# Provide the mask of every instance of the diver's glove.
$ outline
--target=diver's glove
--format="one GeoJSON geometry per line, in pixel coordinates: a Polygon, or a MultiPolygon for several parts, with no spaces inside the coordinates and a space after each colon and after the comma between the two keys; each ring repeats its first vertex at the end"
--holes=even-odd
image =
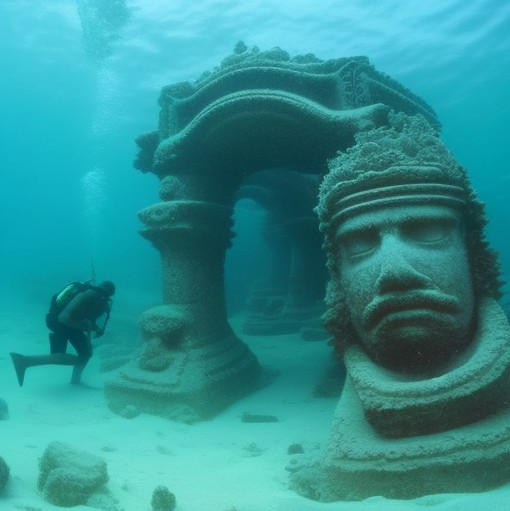
{"type": "Polygon", "coordinates": [[[100,326],[94,325],[93,330],[94,334],[94,338],[98,338],[104,335],[104,329],[99,327],[100,326]]]}

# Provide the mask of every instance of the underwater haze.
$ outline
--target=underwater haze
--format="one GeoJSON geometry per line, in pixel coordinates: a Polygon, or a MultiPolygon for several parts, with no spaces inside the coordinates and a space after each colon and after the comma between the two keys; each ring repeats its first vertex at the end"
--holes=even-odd
{"type": "MultiPolygon", "coordinates": [[[[37,336],[37,350],[48,349],[44,317],[51,295],[71,280],[112,279],[118,287],[111,321],[122,334],[138,338],[138,317],[148,308],[161,303],[160,254],[138,233],[142,227],[137,212],[159,201],[159,180],[132,167],[138,151],[135,138],[158,127],[160,88],[180,81],[192,81],[221,64],[239,41],[264,51],[278,46],[292,56],[312,53],[323,60],[366,55],[377,71],[387,74],[431,105],[442,124],[441,138],[470,175],[472,185],[485,205],[489,222],[486,231],[490,244],[500,253],[503,281],[510,281],[510,3],[506,0],[193,0],[0,0],[0,106],[1,154],[0,219],[1,223],[0,278],[2,285],[0,333],[12,346],[19,332],[30,352],[30,341],[37,336]]],[[[236,207],[235,239],[226,261],[227,306],[232,316],[244,309],[251,285],[267,268],[269,257],[260,232],[265,212],[254,203],[243,199],[236,207]]],[[[4,376],[14,383],[0,398],[30,408],[35,425],[44,414],[43,408],[31,408],[30,398],[43,401],[56,416],[62,412],[50,391],[67,384],[67,376],[57,370],[49,388],[24,389],[20,399],[14,373],[4,376]]],[[[319,374],[322,361],[326,364],[330,353],[308,343],[302,366],[319,374]]],[[[319,425],[306,430],[326,435],[335,404],[333,400],[317,410],[319,425]]],[[[126,511],[149,509],[149,497],[137,497],[137,486],[113,480],[134,502],[146,502],[145,507],[124,505],[126,511]]],[[[17,474],[0,431],[0,455],[10,462],[13,477],[36,479],[36,460],[26,474],[17,474]]],[[[209,508],[201,501],[187,509],[236,510],[236,499],[219,499],[209,508]]],[[[175,464],[191,435],[181,424],[178,430],[186,439],[177,447],[167,438],[175,464]]],[[[20,509],[48,509],[32,495],[28,501],[17,500],[20,509]]],[[[231,440],[219,422],[210,426],[226,447],[231,440]]],[[[73,409],[74,395],[56,392],[68,411],[73,409]]],[[[140,436],[153,428],[152,418],[140,418],[140,436]]],[[[502,305],[510,311],[509,284],[504,284],[502,305]]],[[[158,438],[169,434],[163,420],[157,419],[158,438]]],[[[208,426],[197,425],[207,447],[208,426]]],[[[237,510],[285,509],[252,505],[237,510]]],[[[237,495],[249,501],[251,495],[240,485],[237,495]]],[[[227,467],[231,459],[219,449],[217,454],[227,467]]],[[[11,364],[5,349],[0,358],[5,368],[11,364]]],[[[38,445],[54,439],[46,429],[38,445]]],[[[20,427],[20,434],[32,435],[29,423],[20,427]]],[[[92,448],[109,450],[92,438],[92,448]]],[[[273,465],[268,460],[263,470],[270,475],[273,465]]],[[[99,425],[105,411],[93,416],[99,425]]],[[[80,442],[69,433],[63,440],[80,442]]],[[[289,440],[282,435],[282,446],[289,440]]]]}
{"type": "MultiPolygon", "coordinates": [[[[0,0],[0,55],[3,69],[1,82],[2,184],[0,191],[2,228],[1,279],[8,292],[29,300],[70,280],[90,278],[93,263],[99,278],[112,278],[123,289],[159,294],[159,255],[138,234],[137,211],[158,201],[158,180],[133,169],[132,162],[137,152],[134,137],[157,127],[159,90],[167,84],[195,79],[221,62],[240,40],[264,50],[277,46],[293,55],[313,53],[322,60],[366,54],[376,69],[391,76],[426,100],[435,109],[443,125],[442,138],[471,176],[473,185],[486,205],[489,218],[488,237],[499,252],[507,281],[510,270],[510,244],[508,240],[508,200],[510,192],[510,136],[508,122],[510,110],[510,3],[500,0],[431,0],[426,2],[350,0],[208,1],[122,0],[52,0],[44,2],[25,0],[0,0]]],[[[237,244],[229,255],[228,287],[234,292],[240,275],[235,266],[251,252],[241,245],[252,246],[243,229],[254,230],[249,214],[238,213],[237,244]]]]}

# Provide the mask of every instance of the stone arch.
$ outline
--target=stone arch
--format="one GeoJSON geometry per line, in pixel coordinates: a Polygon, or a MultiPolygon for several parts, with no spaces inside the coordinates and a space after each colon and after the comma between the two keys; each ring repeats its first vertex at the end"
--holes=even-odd
{"type": "MultiPolygon", "coordinates": [[[[389,109],[422,114],[438,128],[439,124],[433,111],[425,102],[388,76],[376,71],[365,56],[323,61],[312,55],[291,57],[279,48],[264,52],[238,44],[233,54],[225,59],[219,67],[192,82],[177,83],[163,88],[158,102],[161,108],[158,130],[141,136],[136,140],[140,150],[134,166],[142,171],[154,173],[160,180],[160,202],[141,211],[139,216],[144,226],[141,232],[161,253],[163,284],[163,305],[147,311],[140,322],[144,347],[142,353],[107,384],[105,391],[111,408],[119,413],[130,405],[146,412],[190,422],[209,417],[258,385],[261,370],[256,358],[246,345],[234,334],[227,320],[223,279],[225,252],[232,241],[232,217],[236,194],[246,177],[269,168],[289,169],[325,175],[328,160],[352,145],[356,132],[386,125],[389,109]]],[[[293,229],[306,229],[306,222],[297,222],[293,229]]]]}

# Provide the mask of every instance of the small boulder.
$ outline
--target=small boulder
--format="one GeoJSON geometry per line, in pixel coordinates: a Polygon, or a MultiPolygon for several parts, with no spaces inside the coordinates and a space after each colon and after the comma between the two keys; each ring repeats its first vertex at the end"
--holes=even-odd
{"type": "Polygon", "coordinates": [[[4,400],[0,398],[0,420],[5,420],[9,418],[9,415],[8,406],[5,400],[4,400]]]}
{"type": "Polygon", "coordinates": [[[47,501],[57,506],[68,507],[85,504],[92,494],[101,490],[108,480],[107,468],[106,463],[102,458],[77,449],[67,444],[60,442],[52,442],[47,447],[40,461],[40,473],[38,481],[38,488],[43,494],[47,501]]]}
{"type": "Polygon", "coordinates": [[[3,458],[0,455],[0,492],[3,490],[6,485],[9,478],[9,474],[10,470],[9,467],[3,458]]]}
{"type": "Polygon", "coordinates": [[[256,414],[248,412],[244,412],[241,417],[241,421],[247,423],[270,423],[279,422],[278,417],[274,415],[256,414]]]}
{"type": "Polygon", "coordinates": [[[176,500],[175,496],[166,486],[160,485],[155,488],[152,495],[151,504],[152,511],[173,511],[176,506],[176,500]]]}
{"type": "Polygon", "coordinates": [[[287,453],[290,455],[296,454],[300,454],[304,453],[304,450],[302,444],[296,443],[295,443],[288,446],[287,453]]]}

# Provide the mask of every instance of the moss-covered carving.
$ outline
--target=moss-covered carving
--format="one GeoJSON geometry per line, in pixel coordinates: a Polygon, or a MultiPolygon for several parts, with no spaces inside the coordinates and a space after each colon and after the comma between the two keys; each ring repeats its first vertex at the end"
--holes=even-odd
{"type": "Polygon", "coordinates": [[[500,288],[498,259],[484,237],[485,214],[483,206],[477,199],[464,169],[457,163],[423,116],[390,115],[390,126],[357,134],[357,144],[330,163],[330,172],[323,181],[318,208],[331,277],[327,298],[326,324],[334,336],[334,344],[347,368],[347,381],[336,412],[329,443],[321,460],[305,462],[292,476],[298,490],[318,500],[357,500],[376,495],[409,499],[429,493],[482,491],[510,480],[510,328],[504,313],[497,303],[500,288]]]}

